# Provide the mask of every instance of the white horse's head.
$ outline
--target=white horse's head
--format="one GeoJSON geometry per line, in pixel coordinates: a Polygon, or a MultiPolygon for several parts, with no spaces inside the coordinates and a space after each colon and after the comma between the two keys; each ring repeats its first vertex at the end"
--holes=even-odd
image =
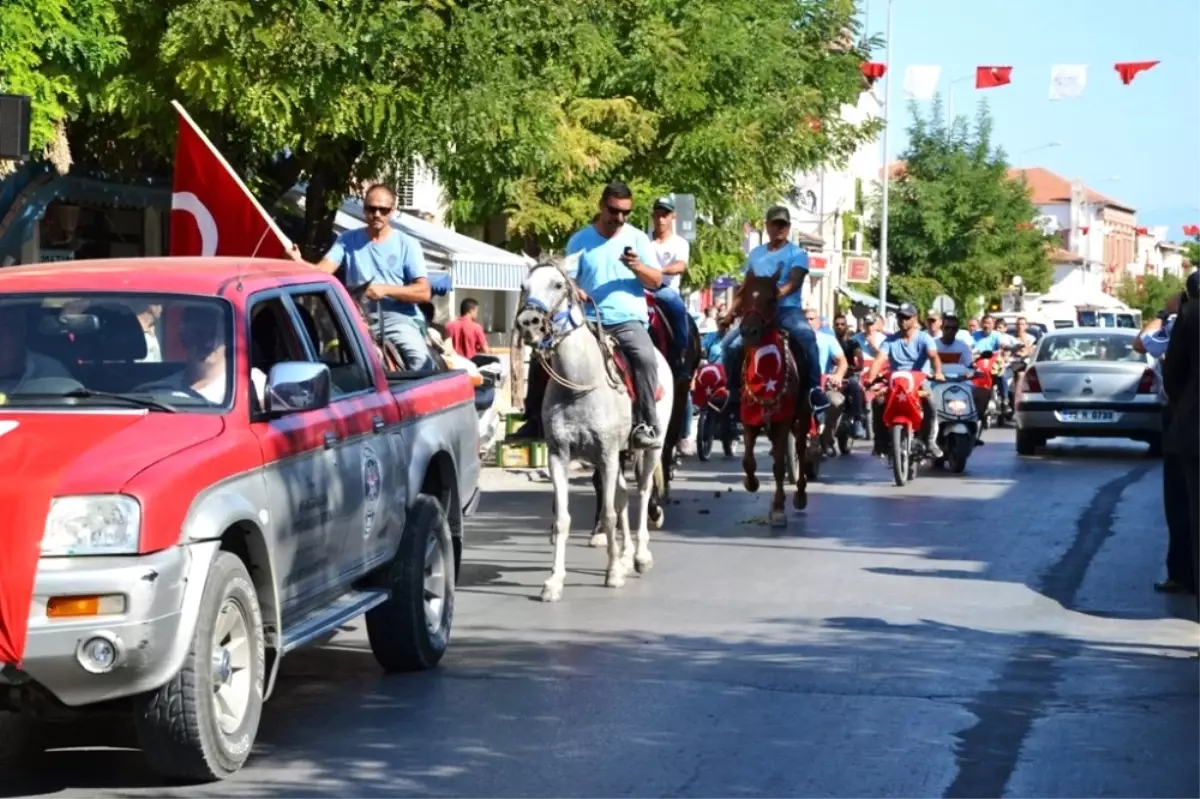
{"type": "Polygon", "coordinates": [[[521,301],[515,321],[523,343],[530,346],[536,345],[549,337],[553,330],[553,320],[558,316],[569,312],[574,300],[575,286],[569,274],[572,260],[579,260],[577,256],[565,259],[553,257],[541,261],[531,268],[522,286],[521,301]]]}

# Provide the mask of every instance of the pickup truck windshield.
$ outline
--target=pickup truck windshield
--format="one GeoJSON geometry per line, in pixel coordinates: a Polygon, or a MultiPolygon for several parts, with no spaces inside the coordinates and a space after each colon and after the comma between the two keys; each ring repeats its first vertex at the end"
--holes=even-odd
{"type": "Polygon", "coordinates": [[[195,411],[229,407],[232,396],[232,312],[228,303],[220,299],[183,295],[103,292],[82,294],[15,294],[0,299],[0,404],[9,407],[93,408],[100,406],[147,409],[153,411],[195,411]]]}

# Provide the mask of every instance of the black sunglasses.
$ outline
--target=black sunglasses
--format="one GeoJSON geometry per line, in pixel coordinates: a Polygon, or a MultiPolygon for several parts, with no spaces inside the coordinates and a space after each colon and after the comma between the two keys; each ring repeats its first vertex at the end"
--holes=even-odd
{"type": "Polygon", "coordinates": [[[624,217],[628,217],[631,213],[633,209],[619,209],[607,204],[605,208],[610,215],[624,217]]]}
{"type": "Polygon", "coordinates": [[[382,206],[376,206],[368,205],[364,206],[364,210],[367,215],[377,214],[388,215],[393,211],[390,207],[382,206]]]}

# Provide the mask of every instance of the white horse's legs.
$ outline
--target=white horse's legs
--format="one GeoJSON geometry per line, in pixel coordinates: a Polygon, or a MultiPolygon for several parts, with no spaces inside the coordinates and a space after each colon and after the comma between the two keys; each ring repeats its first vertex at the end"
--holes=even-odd
{"type": "Polygon", "coordinates": [[[649,549],[649,504],[653,485],[655,470],[661,458],[661,447],[642,451],[635,456],[641,460],[637,471],[639,511],[639,525],[636,538],[636,548],[634,556],[634,566],[639,575],[647,572],[653,567],[653,558],[649,549]]]}
{"type": "Polygon", "coordinates": [[[634,569],[634,547],[631,532],[629,516],[629,491],[623,469],[618,469],[615,499],[617,513],[619,517],[622,566],[627,574],[634,569]]]}
{"type": "Polygon", "coordinates": [[[568,451],[551,451],[548,455],[548,464],[554,492],[554,558],[552,574],[545,582],[541,595],[542,601],[553,602],[561,599],[565,577],[565,552],[570,530],[570,518],[568,501],[570,457],[568,451]]]}
{"type": "Polygon", "coordinates": [[[617,522],[617,514],[615,509],[617,480],[620,469],[619,454],[615,452],[606,456],[599,466],[599,492],[597,498],[599,509],[599,525],[607,539],[608,559],[606,586],[616,588],[622,587],[625,582],[625,569],[621,561],[621,547],[616,528],[617,522]]]}

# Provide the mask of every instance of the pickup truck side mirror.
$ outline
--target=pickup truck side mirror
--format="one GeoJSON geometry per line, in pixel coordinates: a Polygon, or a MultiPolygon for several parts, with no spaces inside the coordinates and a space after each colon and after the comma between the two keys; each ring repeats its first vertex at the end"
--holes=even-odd
{"type": "Polygon", "coordinates": [[[330,402],[332,382],[329,368],[325,363],[302,362],[279,362],[270,369],[264,399],[264,410],[272,416],[315,410],[326,407],[330,402]]]}

